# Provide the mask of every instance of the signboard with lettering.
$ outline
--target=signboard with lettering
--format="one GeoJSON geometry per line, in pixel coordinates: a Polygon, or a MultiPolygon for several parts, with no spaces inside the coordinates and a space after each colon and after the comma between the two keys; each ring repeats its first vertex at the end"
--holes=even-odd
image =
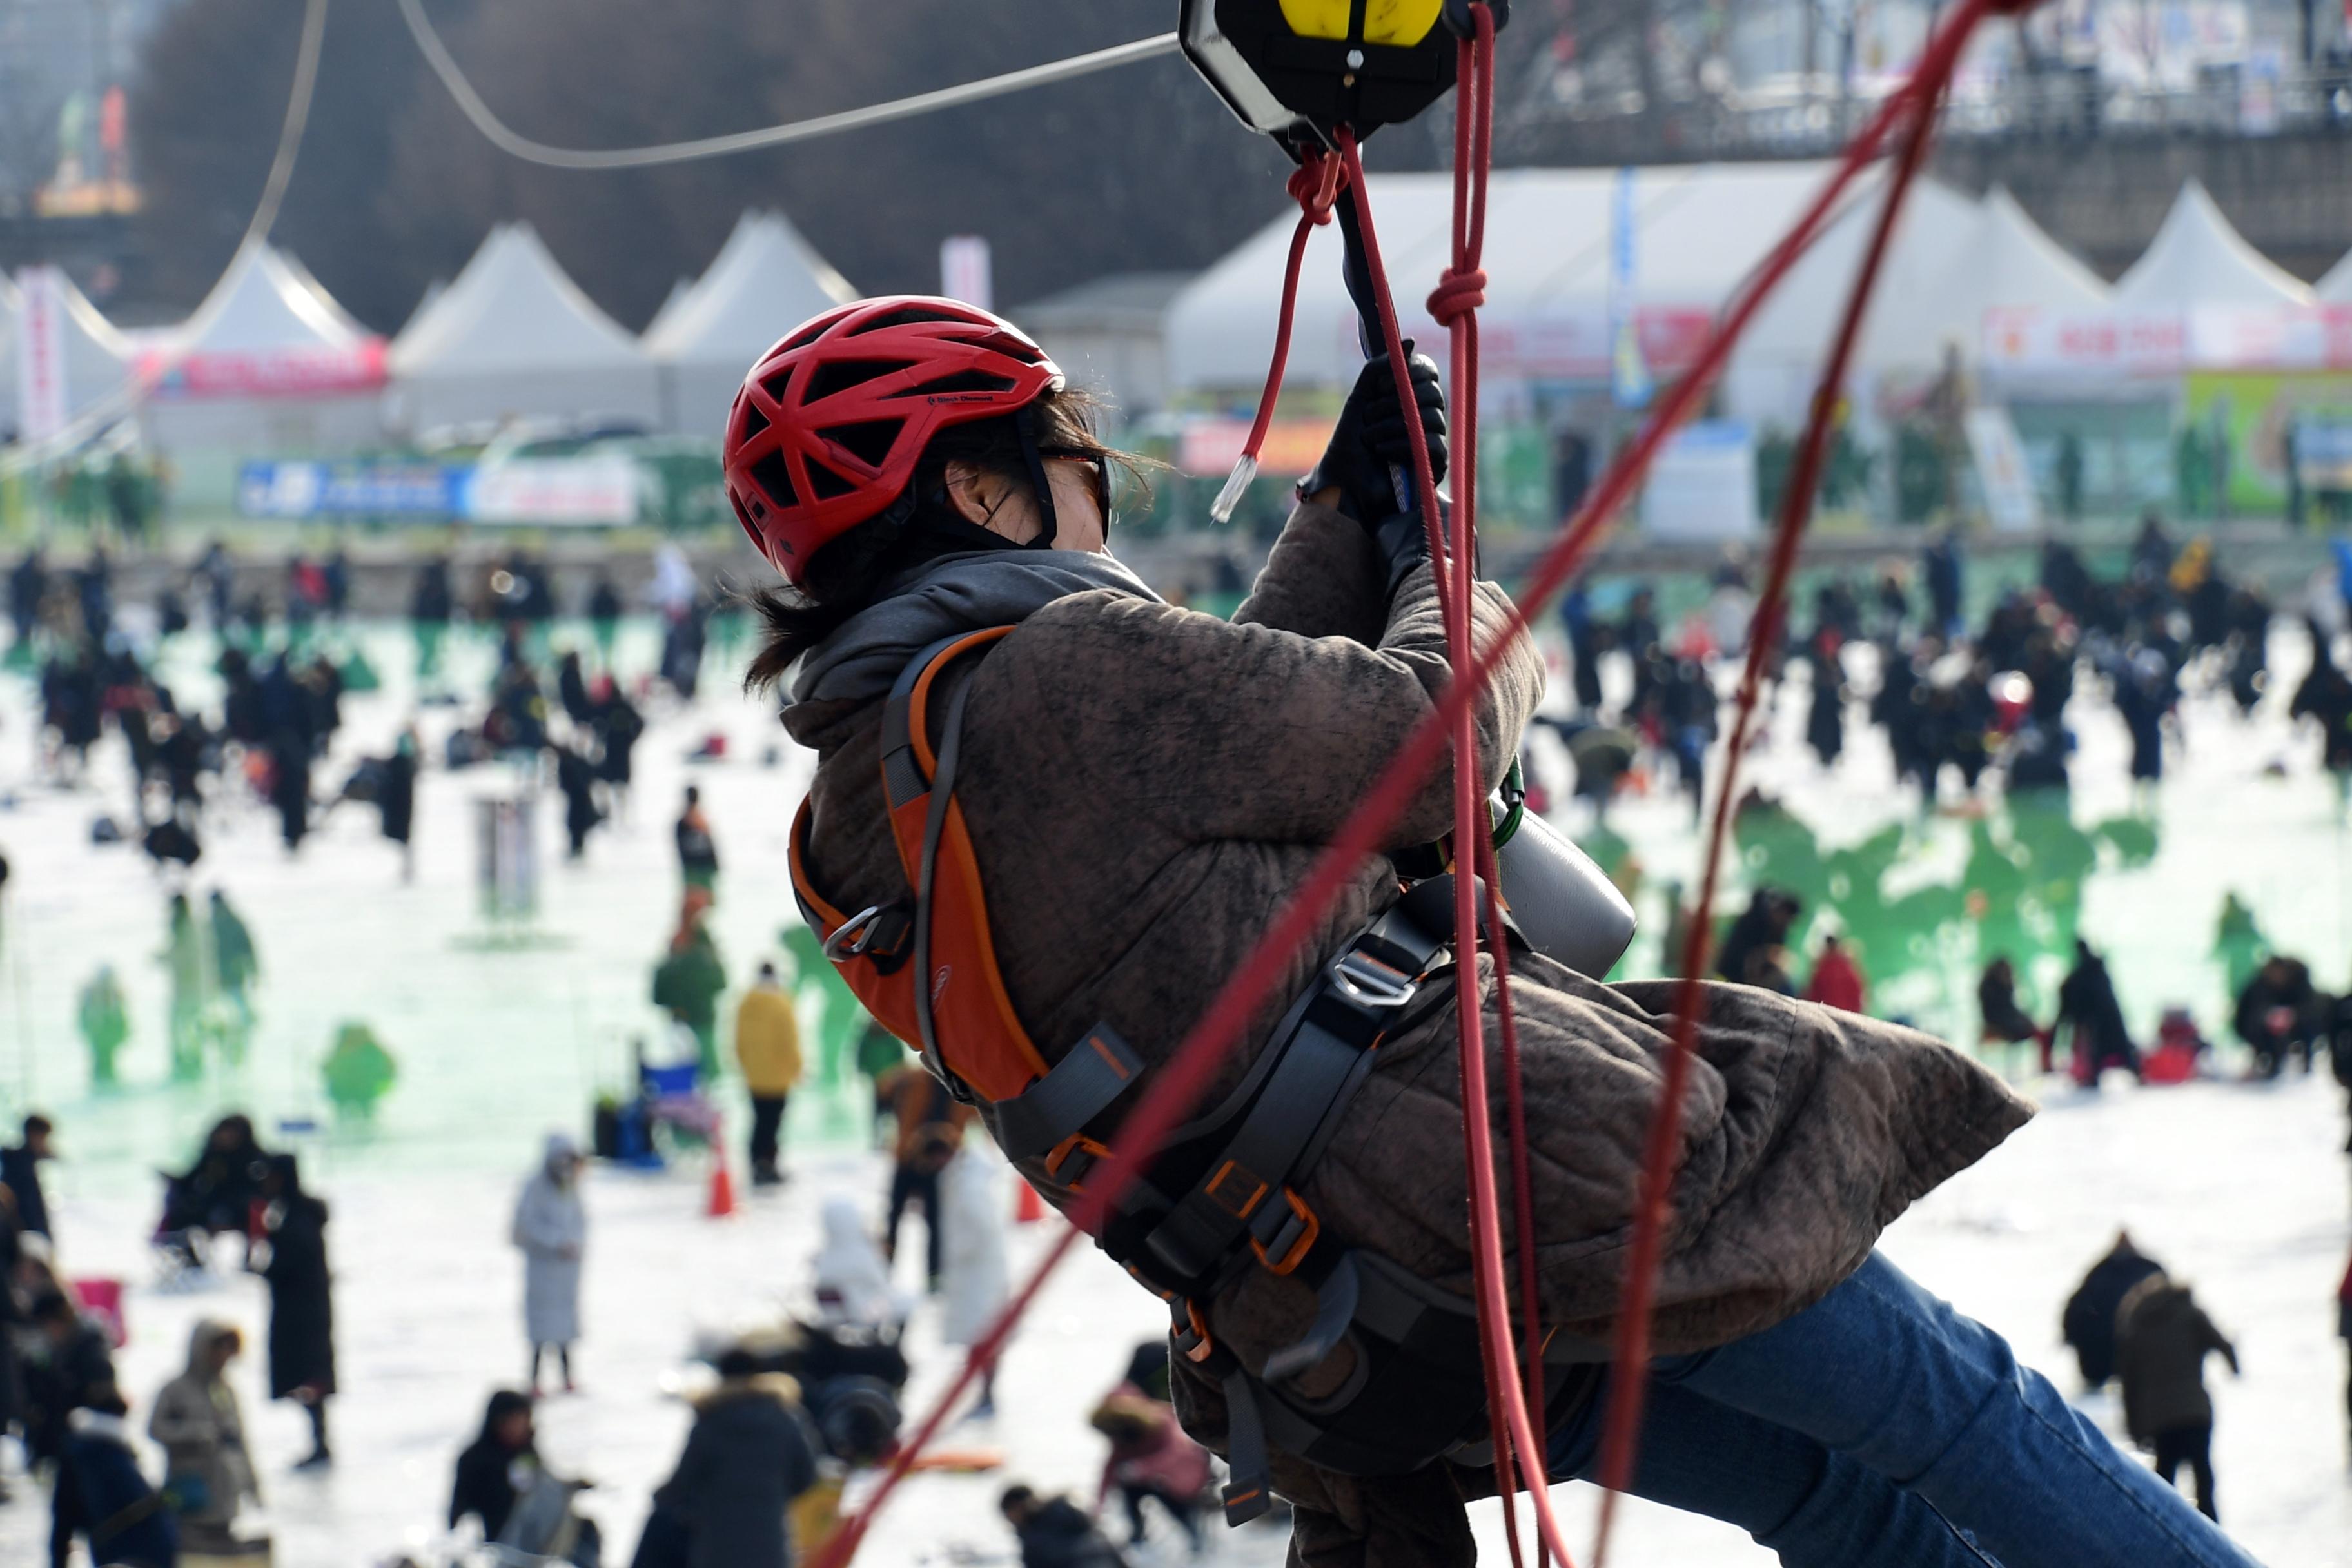
{"type": "Polygon", "coordinates": [[[67,286],[63,274],[52,265],[24,268],[17,278],[21,299],[17,373],[18,440],[37,444],[55,437],[67,425],[70,407],[67,364],[67,286]]]}

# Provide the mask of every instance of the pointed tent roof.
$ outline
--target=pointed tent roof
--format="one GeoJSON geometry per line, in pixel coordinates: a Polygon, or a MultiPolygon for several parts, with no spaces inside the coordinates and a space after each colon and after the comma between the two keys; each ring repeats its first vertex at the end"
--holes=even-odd
{"type": "Polygon", "coordinates": [[[373,336],[338,304],[299,263],[265,242],[240,250],[207,297],[176,333],[176,346],[189,353],[233,353],[320,345],[350,349],[373,336]]]}
{"type": "Polygon", "coordinates": [[[436,276],[430,279],[396,337],[404,333],[416,323],[424,319],[446,291],[449,287],[449,279],[436,276]]]}
{"type": "MultiPolygon", "coordinates": [[[[1863,372],[1936,366],[1955,331],[1937,284],[1951,261],[1982,229],[1982,208],[1975,199],[1928,174],[1916,181],[1895,231],[1857,349],[1854,369],[1863,372]]],[[[1759,310],[1735,353],[1734,364],[1798,366],[1811,375],[1826,355],[1832,326],[1841,319],[1882,208],[1887,169],[1883,164],[1865,173],[1818,239],[1759,310]]]]}
{"type": "Polygon", "coordinates": [[[858,297],[855,289],[815,251],[780,212],[746,212],[704,275],[683,298],[674,297],[648,328],[644,342],[656,358],[673,363],[719,363],[738,371],[810,317],[858,297]]]}
{"type": "Polygon", "coordinates": [[[528,223],[495,227],[447,290],[419,310],[392,345],[391,361],[396,375],[590,369],[642,365],[645,357],[635,340],[594,304],[565,273],[528,223]]]}
{"type": "Polygon", "coordinates": [[[2311,303],[2312,290],[2256,251],[2230,225],[2200,181],[2189,178],[2149,247],[2116,283],[2113,303],[2126,310],[2175,310],[2199,306],[2263,306],[2311,303]]]}
{"type": "MultiPolygon", "coordinates": [[[[1636,296],[1642,307],[1712,310],[1735,289],[1815,192],[1831,165],[1822,161],[1643,167],[1635,172],[1636,296]]],[[[1536,328],[1601,321],[1610,290],[1613,205],[1619,172],[1607,168],[1496,170],[1490,189],[1486,268],[1489,320],[1536,328]]],[[[1171,301],[1165,319],[1171,383],[1175,389],[1255,390],[1262,384],[1296,215],[1276,218],[1202,273],[1171,301]]],[[[1292,384],[1348,385],[1360,369],[1354,311],[1341,282],[1339,233],[1328,226],[1314,232],[1301,276],[1289,369],[1292,384]]],[[[1370,183],[1391,277],[1433,279],[1445,264],[1451,245],[1451,176],[1441,174],[1374,174],[1370,183]]],[[[1409,319],[1420,314],[1418,300],[1400,296],[1409,319]]]]}
{"type": "Polygon", "coordinates": [[[2335,304],[2352,304],[2352,253],[2348,253],[2313,285],[2313,293],[2321,302],[2335,304]]]}
{"type": "Polygon", "coordinates": [[[692,297],[697,279],[681,276],[675,279],[662,304],[641,334],[641,341],[648,342],[660,333],[684,303],[692,297]]]}
{"type": "Polygon", "coordinates": [[[2036,308],[2060,313],[2095,311],[2106,307],[2111,290],[2093,271],[2051,238],[2002,186],[1994,185],[1979,205],[1975,223],[1947,259],[1934,270],[1932,284],[1901,310],[1874,312],[1864,347],[1876,363],[1934,367],[1940,363],[1944,344],[1957,341],[1971,358],[1986,311],[1999,308],[2036,308]]]}

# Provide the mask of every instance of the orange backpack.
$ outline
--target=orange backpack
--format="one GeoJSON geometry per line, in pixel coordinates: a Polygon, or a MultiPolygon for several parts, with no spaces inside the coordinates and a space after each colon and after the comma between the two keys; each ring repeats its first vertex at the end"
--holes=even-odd
{"type": "Polygon", "coordinates": [[[997,966],[980,870],[953,788],[970,678],[979,654],[1013,628],[1002,626],[941,640],[918,655],[897,681],[884,709],[880,767],[892,830],[909,896],[845,916],[814,887],[805,866],[811,807],[804,799],[792,828],[789,857],[794,893],[803,917],[823,941],[824,952],[870,1014],[922,1056],[924,1064],[962,1100],[989,1104],[1001,1147],[1015,1161],[1078,1142],[1078,1128],[1110,1104],[1140,1070],[1140,1062],[1114,1032],[1100,1025],[1050,1069],[1021,1024],[997,966]],[[930,742],[929,716],[944,688],[945,716],[936,753],[930,742]]]}

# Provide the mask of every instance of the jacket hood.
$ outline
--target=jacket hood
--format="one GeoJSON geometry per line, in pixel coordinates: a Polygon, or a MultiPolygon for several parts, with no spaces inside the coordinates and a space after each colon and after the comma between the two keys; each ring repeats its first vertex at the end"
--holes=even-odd
{"type": "Polygon", "coordinates": [[[1079,552],[1003,550],[952,553],[927,561],[889,581],[875,603],[856,614],[798,661],[790,675],[787,707],[809,701],[869,700],[886,694],[908,664],[924,648],[940,639],[980,629],[1017,624],[1055,600],[1097,589],[1157,603],[1161,601],[1133,572],[1110,555],[1079,552]]]}
{"type": "Polygon", "coordinates": [[[202,1380],[210,1380],[215,1374],[208,1359],[215,1346],[226,1338],[240,1337],[240,1331],[233,1325],[213,1319],[202,1319],[195,1323],[191,1331],[185,1374],[202,1380]]]}

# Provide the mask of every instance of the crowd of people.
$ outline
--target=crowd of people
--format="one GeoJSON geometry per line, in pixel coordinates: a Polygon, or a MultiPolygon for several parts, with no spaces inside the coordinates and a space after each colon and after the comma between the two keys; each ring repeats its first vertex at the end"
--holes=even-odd
{"type": "MultiPolygon", "coordinates": [[[[547,1399],[581,1394],[583,1268],[593,1233],[583,1150],[566,1134],[551,1134],[516,1195],[509,1233],[521,1265],[524,1379],[490,1394],[473,1440],[456,1455],[446,1521],[455,1550],[472,1540],[572,1568],[782,1568],[835,1528],[845,1474],[887,1459],[899,1432],[907,1325],[921,1293],[937,1297],[939,1338],[950,1355],[978,1342],[1008,1299],[1009,1173],[970,1115],[901,1053],[875,1083],[877,1140],[889,1156],[884,1221],[843,1194],[822,1202],[824,1242],[807,1277],[812,1310],[700,1352],[709,1367],[675,1470],[650,1496],[640,1541],[627,1559],[607,1555],[603,1531],[575,1503],[589,1479],[556,1474],[539,1456],[536,1422],[547,1399]],[[901,1232],[915,1215],[926,1231],[916,1290],[892,1283],[901,1232]]],[[[208,1315],[194,1321],[181,1370],[151,1392],[123,1386],[113,1356],[119,1329],[56,1269],[41,1168],[54,1156],[52,1122],[37,1114],[0,1158],[0,1436],[13,1427],[48,1493],[52,1568],[66,1568],[80,1541],[94,1563],[170,1568],[186,1554],[237,1555],[257,1550],[251,1517],[268,1486],[233,1371],[249,1348],[236,1325],[208,1315]],[[152,1476],[142,1434],[163,1459],[152,1476]]],[[[332,1466],[328,1412],[339,1391],[328,1205],[304,1187],[296,1156],[264,1146],[250,1118],[232,1113],[215,1123],[189,1164],[166,1176],[152,1243],[167,1274],[252,1270],[268,1287],[267,1392],[307,1420],[312,1444],[297,1471],[332,1466]]],[[[1193,1553],[1203,1549],[1212,1461],[1176,1423],[1162,1342],[1143,1345],[1087,1418],[1106,1446],[1100,1485],[1089,1507],[1012,1486],[1003,1510],[1025,1564],[1111,1566],[1126,1562],[1099,1521],[1115,1509],[1133,1542],[1167,1525],[1193,1553]]],[[[797,1019],[771,964],[737,1010],[734,1049],[754,1088],[773,1088],[777,1112],[754,1122],[754,1167],[782,1181],[773,1139],[801,1065],[797,1019]]],[[[995,1415],[992,1367],[968,1419],[995,1415]]]]}
{"type": "MultiPolygon", "coordinates": [[[[36,1114],[24,1119],[22,1141],[0,1159],[0,1433],[13,1428],[48,1489],[50,1568],[68,1568],[77,1538],[87,1542],[92,1563],[170,1568],[181,1552],[233,1554],[241,1549],[235,1523],[245,1504],[261,1496],[243,1413],[226,1372],[246,1347],[236,1327],[206,1318],[194,1325],[184,1368],[149,1396],[145,1433],[165,1456],[161,1482],[150,1482],[132,1437],[133,1393],[119,1382],[114,1356],[122,1324],[93,1309],[78,1284],[62,1275],[39,1167],[54,1154],[50,1120],[36,1114]]],[[[228,1116],[215,1126],[190,1168],[168,1179],[156,1247],[183,1268],[198,1262],[225,1237],[242,1242],[241,1265],[265,1279],[269,1300],[267,1386],[271,1399],[291,1401],[307,1417],[312,1449],[298,1469],[331,1466],[327,1406],[337,1392],[327,1204],[305,1188],[295,1155],[263,1150],[246,1117],[228,1116]]]]}
{"type": "MultiPolygon", "coordinates": [[[[408,870],[421,744],[413,727],[329,794],[312,781],[341,731],[343,695],[371,677],[317,632],[348,615],[352,567],[341,552],[289,563],[281,612],[266,611],[218,546],[156,608],[166,638],[189,626],[185,597],[199,597],[222,639],[218,710],[194,711],[118,629],[107,557],[55,572],[37,551],[8,575],[19,649],[35,650],[54,768],[79,780],[110,724],[131,757],[130,839],[166,868],[171,1059],[177,1078],[235,1062],[253,1027],[262,955],[226,889],[190,887],[212,814],[228,791],[268,804],[289,855],[342,802],[372,804],[408,870]]],[[[1779,651],[1811,667],[1807,744],[1835,767],[1857,717],[1885,731],[1900,775],[1927,805],[2000,782],[2008,793],[2065,789],[2074,752],[2065,713],[2079,679],[2101,683],[2131,734],[2135,779],[2161,778],[2168,722],[2185,685],[2209,679],[2248,710],[2267,695],[2270,604],[2253,585],[2231,584],[2201,542],[2179,550],[2151,522],[2120,582],[2101,582],[2063,542],[2048,547],[2036,587],[2004,595],[1971,633],[1959,542],[1939,537],[1922,557],[1919,607],[1901,577],[1815,585],[1812,628],[1779,651]]],[[[849,1043],[870,1077],[889,1182],[873,1207],[829,1200],[810,1314],[782,1339],[714,1347],[674,1474],[650,1496],[638,1568],[768,1568],[826,1529],[842,1469],[887,1453],[907,1372],[901,1342],[912,1302],[889,1283],[910,1215],[925,1227],[918,1278],[939,1297],[942,1342],[974,1343],[1006,1298],[1003,1171],[962,1106],[887,1038],[826,1040],[828,1063],[849,1043]]],[[[238,1517],[264,1488],[229,1371],[248,1350],[234,1325],[198,1321],[181,1373],[151,1393],[119,1386],[106,1330],[51,1268],[39,1170],[55,1130],[34,1116],[0,1173],[0,1405],[47,1476],[56,1564],[79,1535],[99,1561],[156,1564],[234,1542],[238,1517]],[[141,1430],[165,1454],[158,1482],[141,1470],[141,1430]]],[[[537,1452],[544,1401],[576,1393],[586,1376],[580,1298],[590,1235],[589,1155],[614,1152],[600,1133],[589,1149],[551,1135],[517,1194],[509,1232],[522,1268],[524,1377],[491,1394],[452,1474],[448,1527],[583,1568],[614,1559],[574,1500],[585,1479],[554,1475],[537,1452]]],[[[645,701],[611,674],[620,596],[601,580],[583,602],[591,645],[555,654],[547,646],[556,592],[545,564],[520,552],[497,569],[480,613],[499,626],[496,674],[438,762],[454,767],[502,759],[554,789],[571,856],[584,857],[604,822],[626,816],[645,701]]],[[[157,1247],[178,1268],[251,1267],[268,1282],[268,1387],[309,1423],[311,1468],[333,1464],[327,1414],[337,1394],[327,1205],[304,1189],[294,1156],[262,1149],[249,1120],[226,1117],[166,1191],[157,1247]]],[[[1565,607],[1578,713],[1557,725],[1597,810],[1645,752],[1668,764],[1696,805],[1705,756],[1722,729],[1717,656],[1735,649],[1753,598],[1738,573],[1723,574],[1706,610],[1669,636],[1647,590],[1606,621],[1580,592],[1565,607]],[[1631,682],[1601,679],[1612,652],[1627,656],[1631,682]]],[[[1146,1346],[1088,1415],[1107,1457],[1091,1500],[1009,1485],[999,1500],[1024,1565],[1107,1567],[1125,1561],[1104,1521],[1119,1517],[1131,1542],[1166,1524],[1199,1552],[1213,1465],[1175,1422],[1162,1344],[1146,1346]]],[[[719,841],[697,790],[686,789],[674,826],[681,899],[649,986],[673,1033],[638,1083],[646,1150],[678,1152],[718,1128],[677,1102],[708,1092],[726,1063],[728,974],[709,920],[719,889],[719,841]]],[[[2235,1354],[2188,1291],[2153,1265],[2084,1311],[2105,1323],[2107,1373],[2123,1383],[2126,1426],[2215,1513],[2203,1357],[2235,1354]]],[[[2010,954],[1991,953],[1978,988],[1985,1039],[2026,1047],[2050,1072],[2063,1040],[2077,1080],[2147,1067],[2098,952],[2080,938],[2053,1016],[2038,1010],[2010,954]]],[[[837,982],[821,960],[797,953],[790,973],[764,962],[731,1012],[731,1057],[751,1104],[746,1150],[755,1187],[784,1184],[783,1131],[793,1094],[809,1068],[793,992],[837,982]]],[[[2224,915],[2237,1032],[2265,1075],[2325,1055],[2352,1089],[2352,1007],[2224,915]]],[[[1715,961],[1719,974],[1859,1013],[1870,1005],[1867,948],[1836,929],[1804,943],[1805,899],[1766,883],[1727,928],[1715,961]]],[[[2289,707],[2323,729],[2322,762],[2352,787],[2352,690],[2328,628],[2314,622],[2316,659],[2289,707]]],[[[710,614],[688,584],[656,589],[666,614],[660,679],[691,700],[710,614]]],[[[449,562],[419,568],[410,604],[424,690],[446,692],[441,641],[457,611],[449,562]]],[[[97,1081],[109,1082],[131,1024],[112,969],[85,986],[79,1013],[97,1081]]],[[[2341,1298],[2352,1342],[2352,1272],[2341,1298]]]]}
{"type": "MultiPolygon", "coordinates": [[[[1766,663],[1775,681],[1794,659],[1811,673],[1806,742],[1826,769],[1848,751],[1856,717],[1884,733],[1899,779],[1925,806],[1976,795],[1990,775],[2011,792],[2066,790],[2076,748],[2065,712],[2084,674],[2100,685],[2130,733],[2130,778],[2150,784],[2163,778],[2167,743],[2185,686],[2206,682],[2250,713],[2270,690],[2270,634],[2277,610],[2260,583],[2231,578],[2207,539],[2179,545],[2152,513],[2144,520],[2121,577],[2101,577],[2064,539],[2045,542],[2034,583],[2003,590],[1973,629],[1967,619],[1967,563],[1958,536],[1941,532],[1924,547],[1915,582],[1901,565],[1885,567],[1873,586],[1837,573],[1817,575],[1811,587],[1811,626],[1797,632],[1790,615],[1766,663]]],[[[1613,621],[1598,612],[1591,589],[1579,584],[1561,602],[1576,716],[1556,723],[1579,765],[1578,792],[1603,805],[1640,746],[1667,763],[1696,807],[1706,750],[1720,730],[1719,657],[1742,652],[1755,603],[1743,564],[1720,567],[1709,600],[1674,629],[1662,623],[1654,590],[1636,584],[1613,621]],[[1601,789],[1593,789],[1579,737],[1594,729],[1623,743],[1600,749],[1601,789]],[[1622,700],[1612,700],[1601,674],[1612,651],[1631,666],[1622,700]]],[[[2320,731],[2322,764],[2352,793],[2352,683],[2338,644],[2352,591],[2352,577],[2305,608],[2315,657],[2287,709],[2320,731]]]]}
{"type": "MultiPolygon", "coordinates": [[[[283,845],[293,855],[328,813],[349,801],[371,805],[409,872],[417,772],[425,763],[415,725],[404,726],[383,754],[361,757],[331,785],[312,776],[335,746],[347,692],[372,689],[381,679],[356,647],[332,633],[348,625],[353,566],[340,547],[322,561],[297,553],[277,595],[239,591],[254,580],[216,541],[181,581],[160,588],[133,637],[119,608],[114,563],[100,546],[72,568],[53,567],[42,548],[29,550],[6,574],[15,637],[7,658],[37,679],[47,771],[63,783],[87,779],[91,750],[110,729],[124,737],[131,766],[126,811],[105,812],[92,826],[95,842],[135,841],[162,866],[194,867],[204,854],[206,820],[226,792],[245,790],[276,815],[283,845]],[[204,605],[221,693],[208,709],[192,701],[159,674],[163,651],[197,625],[189,601],[204,605]]],[[[626,812],[634,749],[646,727],[641,702],[610,673],[624,602],[609,578],[599,577],[577,606],[589,629],[589,648],[551,653],[547,631],[558,609],[545,563],[519,550],[496,566],[471,606],[476,624],[498,629],[498,664],[473,718],[450,733],[442,761],[453,768],[507,760],[562,795],[570,854],[580,858],[594,827],[626,812]]],[[[653,594],[665,627],[658,679],[690,703],[716,620],[731,635],[736,623],[700,589],[675,551],[664,555],[653,594]]],[[[459,604],[452,559],[438,556],[416,566],[409,606],[421,698],[428,703],[454,702],[442,652],[459,604]]]]}

